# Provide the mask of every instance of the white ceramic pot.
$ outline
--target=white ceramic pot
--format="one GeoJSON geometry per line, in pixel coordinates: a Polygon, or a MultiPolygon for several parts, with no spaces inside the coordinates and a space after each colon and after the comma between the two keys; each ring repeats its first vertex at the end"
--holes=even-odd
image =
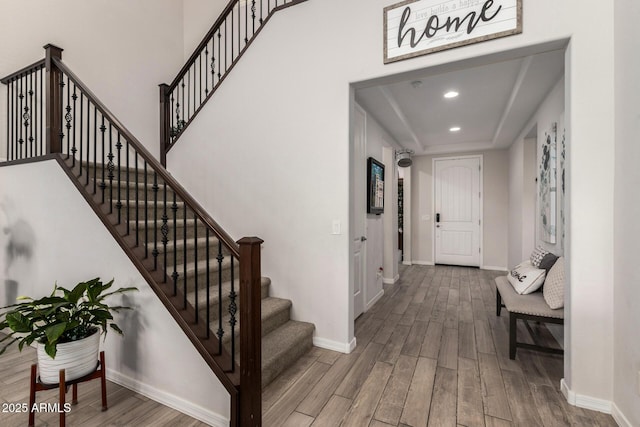
{"type": "Polygon", "coordinates": [[[38,369],[41,382],[47,384],[55,384],[59,383],[59,373],[60,369],[65,369],[65,381],[71,381],[86,375],[92,372],[96,369],[98,361],[99,345],[100,333],[97,331],[92,335],[81,340],[65,343],[58,344],[55,359],[52,359],[44,350],[44,344],[37,343],[38,369]]]}

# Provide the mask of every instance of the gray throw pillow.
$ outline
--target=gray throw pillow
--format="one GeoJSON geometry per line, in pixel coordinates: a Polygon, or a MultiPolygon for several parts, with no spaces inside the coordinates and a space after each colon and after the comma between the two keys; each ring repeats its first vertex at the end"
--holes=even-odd
{"type": "Polygon", "coordinates": [[[547,253],[542,259],[539,264],[538,268],[543,269],[545,270],[548,275],[551,268],[552,268],[556,261],[557,261],[558,257],[551,253],[547,253]]]}

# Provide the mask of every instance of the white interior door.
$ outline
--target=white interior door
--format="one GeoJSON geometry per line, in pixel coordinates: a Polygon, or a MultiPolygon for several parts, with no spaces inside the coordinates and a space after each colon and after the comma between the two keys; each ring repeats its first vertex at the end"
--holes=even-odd
{"type": "Polygon", "coordinates": [[[353,180],[353,202],[354,228],[352,233],[353,239],[354,290],[353,295],[354,319],[363,313],[365,296],[364,292],[366,257],[366,196],[367,192],[366,185],[366,116],[364,112],[356,106],[354,118],[354,126],[353,171],[354,175],[353,180]]]}
{"type": "Polygon", "coordinates": [[[453,159],[434,159],[435,204],[435,263],[468,266],[480,266],[480,235],[481,181],[480,176],[481,168],[479,156],[453,159]]]}

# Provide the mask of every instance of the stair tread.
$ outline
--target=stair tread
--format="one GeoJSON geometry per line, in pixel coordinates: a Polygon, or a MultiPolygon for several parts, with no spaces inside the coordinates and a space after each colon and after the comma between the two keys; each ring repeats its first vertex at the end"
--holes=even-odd
{"type": "Polygon", "coordinates": [[[263,369],[267,368],[282,359],[283,355],[288,352],[302,341],[313,335],[315,327],[312,323],[290,320],[270,333],[263,337],[262,341],[263,369]]]}
{"type": "MultiPolygon", "coordinates": [[[[213,301],[217,301],[217,283],[210,285],[210,296],[213,301]]],[[[231,281],[226,281],[222,283],[222,289],[223,295],[228,295],[231,287],[231,281]]],[[[198,301],[204,301],[206,297],[206,287],[202,286],[198,291],[198,301]]],[[[261,287],[266,287],[268,288],[271,282],[270,278],[266,277],[261,277],[261,287]]],[[[187,299],[192,302],[195,301],[195,290],[187,292],[187,299]]],[[[235,291],[238,292],[239,288],[237,280],[235,282],[235,291]]],[[[263,296],[266,298],[266,294],[263,296]]]]}
{"type": "MultiPolygon", "coordinates": [[[[289,311],[292,305],[291,300],[268,296],[261,300],[261,322],[263,326],[263,330],[262,333],[263,337],[267,335],[265,332],[264,325],[274,319],[279,315],[286,316],[286,321],[289,321],[289,311]]],[[[222,322],[223,328],[228,332],[223,335],[223,342],[229,342],[231,338],[230,334],[228,333],[229,325],[229,320],[231,316],[228,314],[223,317],[222,322]]],[[[271,325],[268,333],[272,332],[284,322],[281,320],[275,325],[271,325]]],[[[217,330],[218,325],[217,320],[212,320],[212,330],[217,330]]],[[[238,335],[240,323],[238,319],[235,329],[236,335],[238,335]]]]}

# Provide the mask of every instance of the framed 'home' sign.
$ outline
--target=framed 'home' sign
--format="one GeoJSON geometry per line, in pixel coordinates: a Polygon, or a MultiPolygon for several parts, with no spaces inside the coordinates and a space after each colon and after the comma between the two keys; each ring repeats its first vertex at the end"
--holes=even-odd
{"type": "Polygon", "coordinates": [[[515,34],[522,33],[522,0],[407,0],[384,9],[384,63],[389,63],[413,57],[515,34]]]}

